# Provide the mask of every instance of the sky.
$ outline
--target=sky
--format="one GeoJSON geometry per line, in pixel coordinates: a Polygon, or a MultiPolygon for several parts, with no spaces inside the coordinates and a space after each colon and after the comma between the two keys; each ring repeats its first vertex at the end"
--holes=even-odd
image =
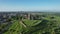
{"type": "Polygon", "coordinates": [[[55,11],[60,11],[60,0],[0,0],[0,11],[42,11],[46,10],[55,11]]]}

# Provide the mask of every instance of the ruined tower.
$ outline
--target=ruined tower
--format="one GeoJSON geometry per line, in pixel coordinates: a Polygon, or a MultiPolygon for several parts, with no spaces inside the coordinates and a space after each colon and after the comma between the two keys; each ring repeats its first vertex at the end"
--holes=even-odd
{"type": "Polygon", "coordinates": [[[28,18],[30,21],[30,13],[28,13],[28,18]]]}

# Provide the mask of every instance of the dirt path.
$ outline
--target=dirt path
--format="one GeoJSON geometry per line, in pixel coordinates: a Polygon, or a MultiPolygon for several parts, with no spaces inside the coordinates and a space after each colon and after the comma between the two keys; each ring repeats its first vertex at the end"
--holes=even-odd
{"type": "Polygon", "coordinates": [[[26,28],[27,27],[26,24],[25,25],[21,19],[20,24],[21,24],[26,28]]]}

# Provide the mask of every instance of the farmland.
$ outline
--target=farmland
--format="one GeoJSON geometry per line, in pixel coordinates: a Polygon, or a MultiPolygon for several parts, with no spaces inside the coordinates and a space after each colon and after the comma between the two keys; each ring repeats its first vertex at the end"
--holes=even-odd
{"type": "MultiPolygon", "coordinates": [[[[34,12],[31,13],[30,12],[27,12],[27,13],[20,13],[18,12],[18,13],[3,13],[2,15],[5,15],[5,16],[8,15],[9,16],[9,18],[6,18],[6,17],[2,17],[5,18],[2,20],[1,21],[3,21],[4,20],[4,22],[2,22],[0,23],[0,34],[60,34],[60,16],[59,13],[49,13],[49,12],[48,13],[47,12],[36,12],[35,14],[34,12]],[[6,19],[5,21],[4,19],[6,19]],[[5,14],[7,14],[5,15],[5,14]],[[9,14],[9,15],[8,15],[9,14]]],[[[1,16],[0,16],[1,17],[1,16]]],[[[2,19],[2,18],[1,18],[2,19]]]]}

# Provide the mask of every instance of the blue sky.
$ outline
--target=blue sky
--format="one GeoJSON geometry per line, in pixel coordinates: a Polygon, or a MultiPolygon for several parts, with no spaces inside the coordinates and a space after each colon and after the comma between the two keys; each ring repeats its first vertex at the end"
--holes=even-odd
{"type": "Polygon", "coordinates": [[[0,11],[42,11],[47,10],[56,11],[60,11],[60,0],[0,0],[0,11]]]}

